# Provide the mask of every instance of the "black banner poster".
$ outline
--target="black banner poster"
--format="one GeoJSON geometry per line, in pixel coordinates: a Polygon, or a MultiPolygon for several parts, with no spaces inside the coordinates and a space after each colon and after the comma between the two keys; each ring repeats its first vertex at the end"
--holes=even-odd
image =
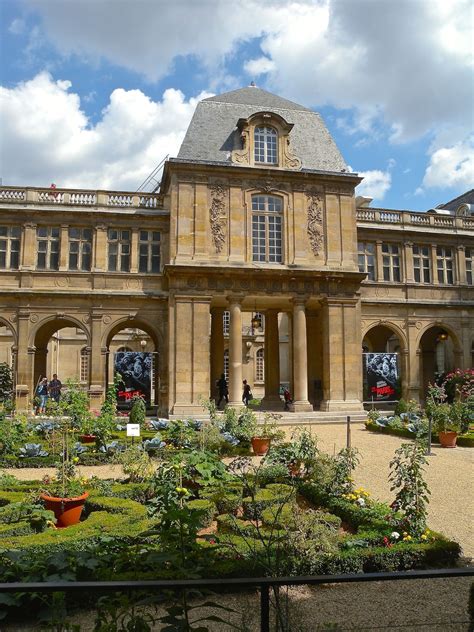
{"type": "Polygon", "coordinates": [[[150,403],[151,393],[151,379],[153,364],[153,354],[148,352],[138,352],[128,351],[126,352],[116,352],[114,358],[114,373],[118,373],[122,378],[122,384],[120,384],[117,396],[120,403],[128,403],[136,396],[142,396],[148,405],[150,403]]]}
{"type": "Polygon", "coordinates": [[[400,397],[400,377],[397,353],[363,353],[363,360],[364,394],[364,401],[368,402],[393,401],[397,401],[400,397]]]}

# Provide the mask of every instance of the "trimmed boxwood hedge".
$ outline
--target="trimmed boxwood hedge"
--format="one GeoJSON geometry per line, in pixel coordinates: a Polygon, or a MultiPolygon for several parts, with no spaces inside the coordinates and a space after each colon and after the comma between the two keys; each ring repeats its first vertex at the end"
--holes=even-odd
{"type": "MultiPolygon", "coordinates": [[[[381,426],[368,420],[365,424],[367,430],[371,431],[410,439],[414,440],[416,438],[415,434],[404,428],[396,428],[381,426]]],[[[461,447],[474,447],[474,433],[468,433],[463,435],[458,435],[457,440],[457,445],[461,447]]],[[[437,433],[432,433],[432,443],[439,443],[439,439],[437,433]]]]}
{"type": "Polygon", "coordinates": [[[191,500],[186,503],[187,507],[192,510],[199,512],[199,521],[201,528],[205,528],[210,526],[214,519],[216,512],[216,505],[211,500],[203,499],[194,499],[196,500],[191,500]]]}

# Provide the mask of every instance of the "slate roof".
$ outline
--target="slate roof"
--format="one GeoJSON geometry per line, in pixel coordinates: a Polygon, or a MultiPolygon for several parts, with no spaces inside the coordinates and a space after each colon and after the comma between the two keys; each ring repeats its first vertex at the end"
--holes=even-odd
{"type": "Polygon", "coordinates": [[[291,149],[302,161],[302,170],[339,172],[348,169],[333,139],[329,133],[320,115],[305,107],[256,87],[247,87],[205,99],[198,104],[178,154],[178,159],[203,162],[231,164],[231,151],[237,146],[238,130],[236,126],[239,119],[248,117],[255,112],[267,111],[277,113],[294,126],[290,133],[291,149]]]}
{"type": "Polygon", "coordinates": [[[444,204],[440,204],[437,208],[450,210],[451,211],[456,211],[461,204],[474,205],[474,188],[468,191],[444,204]]]}

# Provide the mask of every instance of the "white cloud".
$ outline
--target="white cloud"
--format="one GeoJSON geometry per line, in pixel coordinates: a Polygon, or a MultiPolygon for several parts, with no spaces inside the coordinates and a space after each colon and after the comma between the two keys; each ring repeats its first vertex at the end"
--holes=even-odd
{"type": "Polygon", "coordinates": [[[472,136],[465,141],[457,143],[453,145],[436,149],[431,155],[430,160],[423,179],[423,184],[425,188],[456,188],[460,190],[465,190],[474,186],[474,136],[472,136]]]}
{"type": "Polygon", "coordinates": [[[260,58],[247,61],[244,65],[245,71],[251,76],[258,76],[275,70],[275,66],[274,62],[270,59],[266,57],[260,57],[260,58]]]}
{"type": "Polygon", "coordinates": [[[23,19],[21,19],[17,18],[12,21],[8,29],[8,30],[11,34],[18,35],[24,33],[25,27],[25,23],[23,19]]]}
{"type": "Polygon", "coordinates": [[[329,104],[339,108],[356,108],[355,125],[368,135],[383,122],[392,129],[392,142],[399,142],[420,136],[444,124],[457,121],[464,126],[470,126],[472,102],[472,25],[470,0],[431,0],[427,1],[389,0],[378,2],[371,0],[291,0],[240,0],[229,9],[229,0],[183,0],[167,4],[145,0],[114,0],[112,12],[110,2],[38,0],[24,0],[42,15],[43,28],[50,39],[64,55],[75,53],[87,60],[99,61],[103,58],[156,80],[171,72],[174,60],[179,56],[195,55],[210,77],[225,77],[227,64],[241,43],[260,37],[261,53],[242,65],[248,73],[266,73],[267,88],[310,106],[329,104]]]}
{"type": "Polygon", "coordinates": [[[55,81],[45,72],[11,89],[0,88],[0,114],[3,122],[2,139],[2,175],[4,184],[49,186],[52,181],[59,186],[135,190],[166,154],[176,155],[198,100],[210,95],[204,93],[187,101],[179,90],[169,89],[165,91],[161,101],[153,101],[140,90],[117,89],[112,92],[108,106],[103,110],[101,120],[93,126],[82,110],[78,95],[71,91],[70,81],[55,81]]]}
{"type": "Polygon", "coordinates": [[[375,200],[382,200],[391,186],[391,175],[388,171],[374,170],[370,170],[365,172],[359,172],[359,176],[363,177],[364,179],[361,184],[356,187],[356,195],[373,198],[375,200]]]}

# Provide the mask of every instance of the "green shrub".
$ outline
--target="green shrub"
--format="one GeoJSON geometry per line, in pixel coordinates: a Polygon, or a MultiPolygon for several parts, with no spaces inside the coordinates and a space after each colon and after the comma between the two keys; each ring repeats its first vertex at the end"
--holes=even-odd
{"type": "Polygon", "coordinates": [[[127,514],[127,516],[130,521],[143,519],[147,514],[146,508],[138,502],[126,498],[99,496],[97,496],[92,491],[86,501],[85,508],[86,514],[90,514],[91,512],[106,511],[112,514],[127,514]]]}
{"type": "Polygon", "coordinates": [[[291,477],[288,467],[281,463],[276,463],[274,464],[266,464],[261,466],[258,470],[258,480],[260,485],[264,486],[270,483],[284,483],[289,481],[291,477]]]}
{"type": "Polygon", "coordinates": [[[257,535],[257,530],[254,524],[250,523],[238,518],[231,514],[223,514],[216,517],[219,533],[234,533],[236,534],[254,537],[257,535]]]}
{"type": "Polygon", "coordinates": [[[283,485],[282,487],[288,488],[293,493],[283,493],[273,489],[266,488],[257,490],[253,496],[249,496],[243,499],[242,503],[244,516],[248,519],[255,520],[260,520],[262,516],[262,511],[268,507],[275,504],[283,504],[289,500],[294,492],[294,490],[289,486],[283,485]]]}
{"type": "Polygon", "coordinates": [[[196,499],[187,502],[187,505],[190,510],[199,512],[200,516],[199,522],[202,529],[203,528],[210,526],[213,520],[216,513],[216,505],[212,501],[205,499],[196,499]]]}
{"type": "Polygon", "coordinates": [[[219,514],[235,513],[242,504],[242,499],[243,489],[241,485],[234,486],[230,483],[226,488],[220,487],[215,488],[209,487],[205,488],[200,493],[200,498],[211,500],[216,506],[219,514]]]}

